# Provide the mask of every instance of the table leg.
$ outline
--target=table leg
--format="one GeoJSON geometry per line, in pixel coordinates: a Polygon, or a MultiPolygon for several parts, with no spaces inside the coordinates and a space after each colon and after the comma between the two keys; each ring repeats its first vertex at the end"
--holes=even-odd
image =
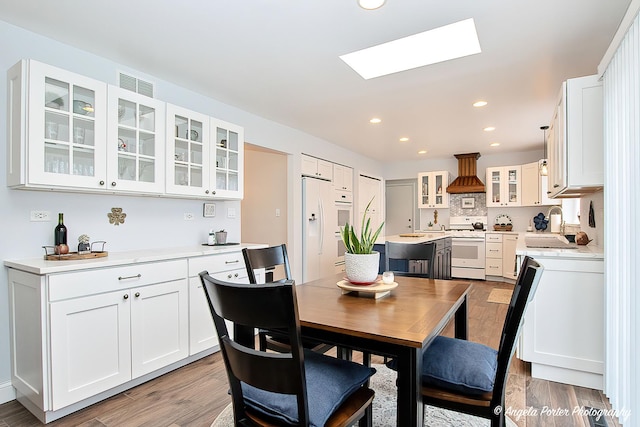
{"type": "Polygon", "coordinates": [[[467,327],[468,312],[467,295],[465,295],[462,303],[455,313],[455,337],[459,339],[468,340],[468,325],[467,327]]]}
{"type": "Polygon", "coordinates": [[[409,426],[424,427],[424,406],[422,402],[420,373],[422,370],[422,349],[414,348],[406,348],[398,356],[397,410],[397,426],[409,426]]]}

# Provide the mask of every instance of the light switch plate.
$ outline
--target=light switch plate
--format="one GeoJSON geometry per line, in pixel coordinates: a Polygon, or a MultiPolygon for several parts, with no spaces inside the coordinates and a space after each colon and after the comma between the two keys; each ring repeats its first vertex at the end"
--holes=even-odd
{"type": "Polygon", "coordinates": [[[203,206],[203,217],[215,217],[215,204],[213,203],[204,203],[203,206]]]}
{"type": "Polygon", "coordinates": [[[230,218],[236,218],[236,209],[234,208],[228,208],[227,211],[227,217],[230,218]]]}

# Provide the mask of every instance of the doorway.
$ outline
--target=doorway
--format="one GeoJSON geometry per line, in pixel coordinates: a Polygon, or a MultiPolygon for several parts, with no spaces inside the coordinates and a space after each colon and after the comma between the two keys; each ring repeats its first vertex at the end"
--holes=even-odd
{"type": "Polygon", "coordinates": [[[244,187],[244,197],[241,203],[241,234],[243,242],[262,243],[273,246],[288,242],[288,203],[287,196],[288,174],[288,154],[254,145],[245,143],[244,160],[245,164],[244,187]]]}
{"type": "Polygon", "coordinates": [[[395,235],[405,233],[410,233],[417,230],[419,226],[414,221],[418,217],[417,206],[417,180],[408,180],[390,180],[386,181],[386,235],[395,235]]]}

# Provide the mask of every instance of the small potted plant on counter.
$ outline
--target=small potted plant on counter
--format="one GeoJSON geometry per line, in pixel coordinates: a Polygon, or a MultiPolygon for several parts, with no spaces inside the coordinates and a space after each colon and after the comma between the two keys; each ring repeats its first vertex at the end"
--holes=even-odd
{"type": "Polygon", "coordinates": [[[215,243],[218,244],[226,244],[227,237],[227,233],[223,228],[222,230],[215,232],[215,243]]]}
{"type": "Polygon", "coordinates": [[[359,238],[354,228],[347,222],[341,230],[341,236],[346,249],[345,256],[345,271],[347,279],[352,283],[359,284],[369,284],[376,281],[378,273],[380,253],[372,249],[383,227],[384,223],[383,221],[375,232],[371,227],[371,219],[366,216],[373,199],[368,204],[363,215],[359,238]]]}

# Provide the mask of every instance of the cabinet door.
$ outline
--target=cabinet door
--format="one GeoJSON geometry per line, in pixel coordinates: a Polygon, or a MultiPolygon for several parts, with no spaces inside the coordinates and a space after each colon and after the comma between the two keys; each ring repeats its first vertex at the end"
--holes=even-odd
{"type": "Polygon", "coordinates": [[[321,159],[317,159],[317,176],[331,181],[333,180],[333,164],[330,162],[321,159]]]}
{"type": "Polygon", "coordinates": [[[137,288],[130,290],[131,308],[131,341],[132,377],[135,378],[175,362],[188,356],[188,285],[187,278],[164,283],[137,288]]]}
{"type": "Polygon", "coordinates": [[[28,89],[28,118],[24,118],[24,122],[28,123],[27,136],[28,146],[27,164],[29,184],[66,187],[96,189],[105,187],[106,171],[106,101],[107,91],[104,83],[34,61],[28,61],[29,66],[28,89]]]}
{"type": "Polygon", "coordinates": [[[118,291],[109,293],[60,301],[50,304],[51,322],[50,326],[52,405],[51,410],[57,410],[131,380],[131,357],[130,315],[131,303],[128,291],[118,291]]]}
{"type": "Polygon", "coordinates": [[[173,194],[198,196],[202,197],[210,195],[210,169],[211,155],[209,120],[208,116],[169,104],[167,104],[167,133],[166,192],[173,194]]]}
{"type": "Polygon", "coordinates": [[[449,208],[449,195],[446,191],[446,187],[448,186],[449,182],[449,173],[445,171],[446,172],[432,172],[432,180],[433,188],[431,192],[432,198],[431,196],[433,208],[449,208]]]}
{"type": "Polygon", "coordinates": [[[558,98],[549,129],[547,139],[548,154],[549,156],[548,191],[549,197],[553,197],[566,187],[565,171],[566,169],[566,155],[565,146],[566,134],[565,123],[566,119],[565,102],[565,95],[566,83],[563,83],[562,89],[558,98]]]}
{"type": "Polygon", "coordinates": [[[502,255],[503,277],[514,280],[517,279],[516,269],[516,250],[518,235],[504,235],[503,239],[502,250],[502,255]]]}
{"type": "Polygon", "coordinates": [[[107,163],[108,189],[116,191],[121,191],[145,193],[164,193],[165,186],[165,103],[115,86],[109,86],[108,103],[109,124],[108,129],[107,163]]]}
{"type": "Polygon", "coordinates": [[[419,173],[418,176],[418,208],[430,208],[430,191],[432,186],[432,177],[431,173],[419,173]]]}
{"type": "MultiPolygon", "coordinates": [[[[360,175],[359,180],[359,206],[358,204],[359,215],[356,219],[356,224],[360,224],[364,215],[366,206],[371,200],[371,205],[369,206],[368,215],[371,220],[371,227],[374,233],[383,221],[383,211],[382,213],[383,198],[382,181],[378,179],[368,177],[360,175]]],[[[379,239],[384,239],[384,230],[379,234],[379,239]]]]}
{"type": "Polygon", "coordinates": [[[333,164],[333,176],[334,188],[341,190],[348,191],[352,191],[353,172],[352,168],[336,164],[333,164]]]}
{"type": "Polygon", "coordinates": [[[502,177],[503,169],[498,167],[496,168],[487,168],[486,173],[486,200],[487,206],[498,207],[503,205],[504,201],[502,197],[502,185],[503,179],[502,177]]]}
{"type": "Polygon", "coordinates": [[[218,337],[215,329],[214,324],[200,277],[196,276],[189,279],[189,354],[193,355],[197,353],[213,347],[219,344],[218,337]]]}
{"type": "Polygon", "coordinates": [[[211,139],[216,148],[211,150],[215,157],[212,161],[212,169],[215,164],[215,174],[211,174],[210,191],[212,195],[219,198],[238,199],[242,199],[243,195],[243,168],[244,146],[244,131],[242,127],[215,119],[211,119],[211,139]]]}
{"type": "Polygon", "coordinates": [[[504,184],[502,187],[504,192],[503,197],[506,206],[521,206],[521,165],[515,166],[507,166],[503,172],[504,184]]]}
{"type": "Polygon", "coordinates": [[[522,206],[535,206],[540,205],[541,192],[540,189],[540,178],[538,162],[534,162],[522,165],[522,206]]]}

